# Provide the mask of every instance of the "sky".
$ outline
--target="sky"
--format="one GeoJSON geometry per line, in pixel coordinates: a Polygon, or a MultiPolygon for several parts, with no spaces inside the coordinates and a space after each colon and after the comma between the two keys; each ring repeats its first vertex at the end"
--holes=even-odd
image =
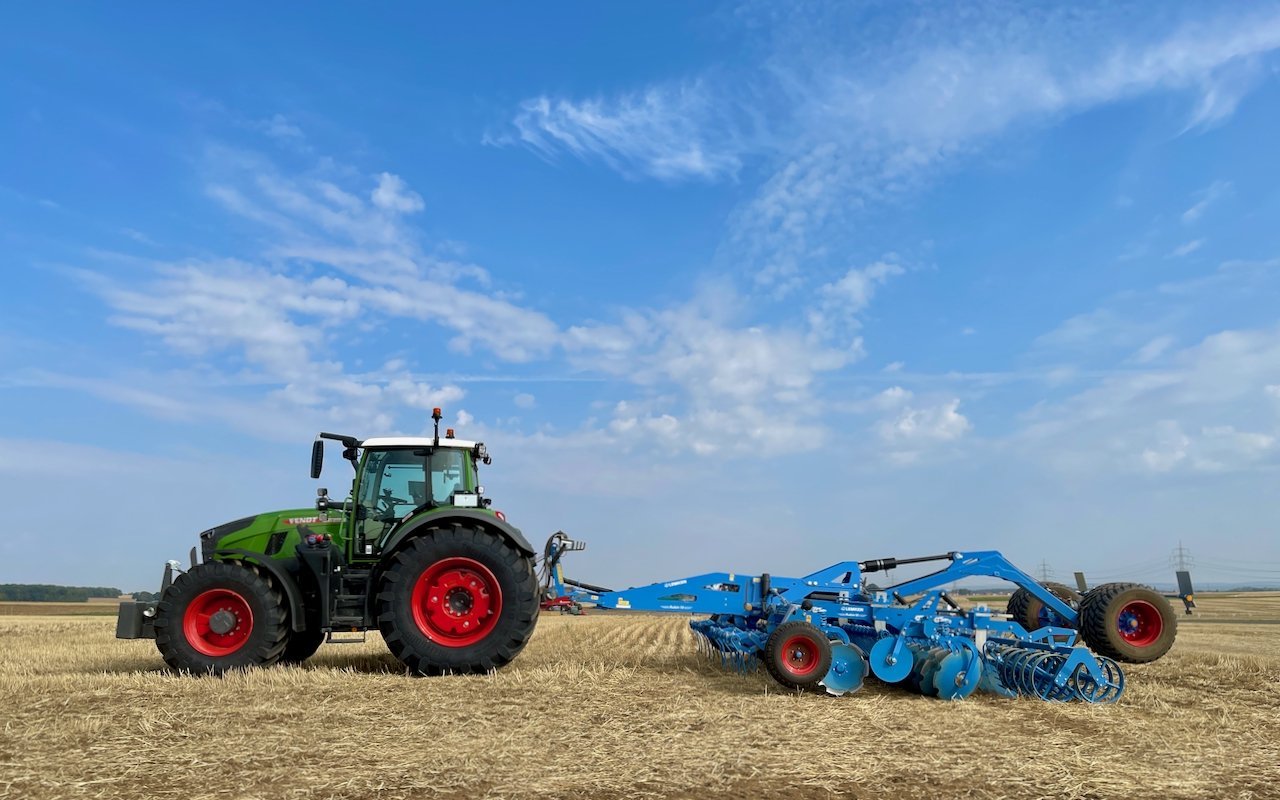
{"type": "Polygon", "coordinates": [[[837,561],[989,548],[1054,577],[1170,583],[1172,549],[1186,546],[1198,580],[1280,584],[1280,4],[649,3],[427,7],[414,4],[120,8],[60,3],[13,5],[0,12],[0,262],[7,283],[0,313],[0,470],[10,503],[0,547],[0,580],[154,588],[166,559],[183,558],[201,529],[255,512],[312,505],[317,486],[347,488],[336,458],[318,484],[308,477],[310,443],[319,429],[366,437],[427,432],[435,405],[462,437],[486,441],[495,461],[482,475],[488,496],[537,544],[557,529],[589,542],[567,571],[594,584],[638,584],[716,570],[803,575],[837,561]]]}

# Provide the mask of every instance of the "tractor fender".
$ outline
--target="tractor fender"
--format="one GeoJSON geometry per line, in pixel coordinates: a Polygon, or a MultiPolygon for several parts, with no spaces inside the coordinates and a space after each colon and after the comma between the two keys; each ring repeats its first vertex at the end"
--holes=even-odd
{"type": "Polygon", "coordinates": [[[284,592],[289,605],[291,629],[295,631],[305,630],[305,607],[301,590],[297,580],[279,560],[267,557],[261,553],[240,549],[219,549],[213,554],[227,561],[227,557],[235,556],[269,572],[284,592]]]}
{"type": "Polygon", "coordinates": [[[454,509],[443,513],[416,515],[411,515],[393,532],[381,550],[384,554],[393,552],[406,540],[424,530],[462,522],[475,523],[480,527],[493,531],[526,556],[535,557],[536,552],[519,529],[491,514],[478,511],[454,509]]]}

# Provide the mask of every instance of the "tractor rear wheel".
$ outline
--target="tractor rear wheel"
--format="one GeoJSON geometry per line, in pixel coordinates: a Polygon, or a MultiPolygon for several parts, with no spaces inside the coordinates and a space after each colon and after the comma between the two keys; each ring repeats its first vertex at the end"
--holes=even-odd
{"type": "Polygon", "coordinates": [[[1157,660],[1171,649],[1176,636],[1177,616],[1168,600],[1154,589],[1134,583],[1108,583],[1096,587],[1085,594],[1080,607],[1079,631],[1091,649],[1104,656],[1131,663],[1143,663],[1157,660]]]}
{"type": "Polygon", "coordinates": [[[230,669],[268,665],[278,660],[287,643],[286,611],[279,591],[254,570],[240,564],[206,561],[179,575],[164,593],[157,606],[155,621],[156,644],[166,663],[176,670],[200,673],[221,674],[230,669]]]}
{"type": "Polygon", "coordinates": [[[816,687],[830,669],[832,658],[831,644],[822,632],[810,623],[800,620],[794,620],[779,625],[767,639],[763,659],[767,670],[772,677],[785,687],[793,689],[804,689],[816,687]]]}
{"type": "Polygon", "coordinates": [[[448,673],[483,673],[506,665],[521,651],[533,633],[539,610],[538,588],[532,560],[495,534],[473,527],[455,525],[445,529],[434,529],[412,539],[393,556],[382,577],[378,595],[378,625],[390,651],[413,672],[428,675],[448,673]]]}
{"type": "MultiPolygon", "coordinates": [[[[1013,619],[1029,631],[1051,625],[1057,627],[1076,627],[1063,619],[1043,602],[1025,589],[1019,588],[1011,596],[1006,609],[1013,619]]],[[[1046,581],[1042,586],[1073,609],[1078,609],[1083,595],[1063,584],[1046,581]]]]}

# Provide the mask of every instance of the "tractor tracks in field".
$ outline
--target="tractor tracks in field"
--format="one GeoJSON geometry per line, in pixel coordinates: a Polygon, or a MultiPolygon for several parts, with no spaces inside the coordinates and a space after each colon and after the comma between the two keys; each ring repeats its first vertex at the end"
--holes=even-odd
{"type": "Polygon", "coordinates": [[[601,618],[581,620],[579,633],[589,652],[608,653],[620,662],[630,665],[646,667],[661,667],[694,654],[696,650],[691,632],[688,627],[688,618],[644,615],[619,614],[601,618]]]}

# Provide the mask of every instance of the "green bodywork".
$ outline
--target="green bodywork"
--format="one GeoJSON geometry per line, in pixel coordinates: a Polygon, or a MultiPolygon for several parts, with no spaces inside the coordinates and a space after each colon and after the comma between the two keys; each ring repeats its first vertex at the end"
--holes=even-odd
{"type": "MultiPolygon", "coordinates": [[[[365,555],[355,551],[347,525],[350,514],[331,510],[326,516],[312,507],[268,512],[219,526],[202,534],[202,542],[208,541],[208,554],[216,559],[237,559],[238,555],[213,556],[214,551],[236,550],[265,555],[274,559],[285,560],[296,557],[296,546],[308,535],[313,534],[330,536],[334,546],[343,552],[351,562],[378,561],[377,555],[365,555]],[[234,526],[235,530],[223,531],[234,526]]],[[[432,517],[449,515],[454,509],[448,505],[416,514],[414,520],[426,520],[432,517]]],[[[472,511],[497,519],[496,513],[488,509],[476,509],[472,511]]]]}
{"type": "Polygon", "coordinates": [[[477,499],[477,506],[460,509],[453,504],[454,492],[469,495],[478,491],[476,463],[471,450],[446,447],[432,448],[403,447],[367,450],[361,456],[346,504],[336,503],[322,512],[313,507],[272,511],[220,525],[200,534],[204,559],[241,559],[246,552],[284,561],[296,557],[296,547],[310,535],[328,536],[350,564],[378,561],[383,546],[402,522],[412,516],[414,524],[435,517],[463,513],[499,520],[495,512],[477,499]],[[241,553],[224,553],[230,549],[241,553]]]}
{"type": "Polygon", "coordinates": [[[296,556],[295,548],[308,533],[331,536],[337,545],[345,550],[346,535],[343,530],[348,514],[332,511],[324,516],[313,507],[268,512],[213,528],[212,543],[217,550],[236,549],[267,555],[281,560],[296,556]],[[233,528],[237,528],[224,533],[221,529],[233,528]]]}

